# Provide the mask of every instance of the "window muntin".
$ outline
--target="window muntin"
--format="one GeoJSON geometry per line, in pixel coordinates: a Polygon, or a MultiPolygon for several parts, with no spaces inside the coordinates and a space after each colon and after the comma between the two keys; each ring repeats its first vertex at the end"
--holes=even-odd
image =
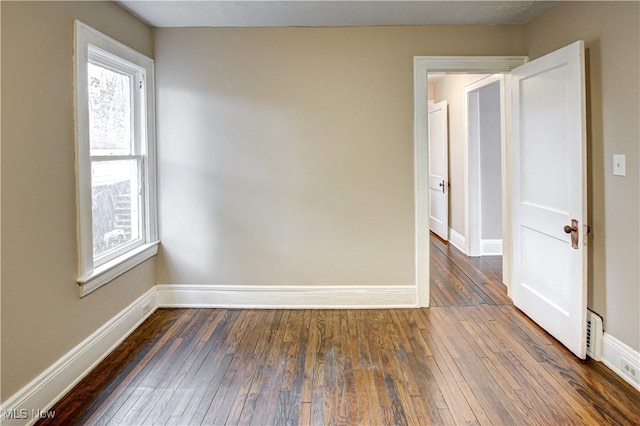
{"type": "Polygon", "coordinates": [[[80,273],[81,296],[87,294],[157,253],[157,234],[155,194],[155,153],[153,105],[153,61],[76,20],[75,64],[76,94],[76,145],[79,233],[80,273]]]}

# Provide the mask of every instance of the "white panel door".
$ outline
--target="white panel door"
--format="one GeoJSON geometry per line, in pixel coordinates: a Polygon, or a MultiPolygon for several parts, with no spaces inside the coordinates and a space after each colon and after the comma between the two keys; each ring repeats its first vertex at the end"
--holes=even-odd
{"type": "Polygon", "coordinates": [[[429,142],[429,223],[430,229],[444,240],[448,240],[448,209],[449,205],[448,196],[448,132],[447,101],[442,101],[437,103],[430,103],[428,112],[429,142]]]}
{"type": "Polygon", "coordinates": [[[579,41],[513,70],[513,284],[512,294],[515,305],[581,359],[586,357],[586,285],[587,251],[585,91],[583,42],[579,41]],[[571,232],[572,221],[578,225],[571,232]],[[579,241],[572,248],[572,238],[579,241]]]}

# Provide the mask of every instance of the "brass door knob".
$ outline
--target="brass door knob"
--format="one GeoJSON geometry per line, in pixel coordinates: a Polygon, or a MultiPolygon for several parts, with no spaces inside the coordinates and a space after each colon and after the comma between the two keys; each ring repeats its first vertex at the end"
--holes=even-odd
{"type": "Polygon", "coordinates": [[[578,224],[578,220],[574,219],[571,220],[571,225],[566,225],[563,229],[565,233],[570,234],[571,234],[571,245],[573,249],[578,249],[579,239],[578,224]]]}

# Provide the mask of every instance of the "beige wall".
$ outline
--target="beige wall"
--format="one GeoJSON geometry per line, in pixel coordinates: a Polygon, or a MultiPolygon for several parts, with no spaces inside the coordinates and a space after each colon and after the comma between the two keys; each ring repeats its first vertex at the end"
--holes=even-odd
{"type": "Polygon", "coordinates": [[[435,83],[429,82],[427,92],[428,90],[428,100],[434,100],[435,98],[435,83]]]}
{"type": "Polygon", "coordinates": [[[2,44],[2,227],[2,341],[2,401],[7,399],[151,287],[154,283],[154,261],[147,262],[81,300],[75,279],[78,271],[77,263],[72,54],[73,48],[73,22],[76,18],[148,55],[152,55],[152,35],[150,29],[112,3],[90,2],[48,3],[2,2],[1,40],[2,44]]]}
{"type": "Polygon", "coordinates": [[[162,252],[158,260],[158,283],[241,284],[413,285],[414,281],[413,55],[523,55],[523,27],[445,27],[156,29],[156,56],[158,95],[160,216],[162,252]]]}
{"type": "Polygon", "coordinates": [[[531,60],[579,39],[584,39],[588,53],[588,72],[590,76],[589,164],[590,168],[589,186],[590,190],[589,210],[592,233],[590,240],[590,271],[589,305],[604,317],[605,331],[638,351],[640,347],[640,248],[638,237],[640,230],[639,183],[638,168],[640,140],[639,118],[640,114],[640,71],[639,66],[640,2],[562,2],[549,12],[526,27],[528,52],[531,60]],[[612,173],[613,153],[626,155],[626,177],[614,177],[612,173]]]}
{"type": "Polygon", "coordinates": [[[448,101],[449,137],[449,179],[450,183],[449,204],[449,227],[466,238],[465,231],[465,190],[466,184],[465,180],[464,147],[466,142],[464,134],[464,86],[482,79],[487,76],[480,74],[447,74],[434,83],[435,101],[439,102],[444,100],[448,101]]]}

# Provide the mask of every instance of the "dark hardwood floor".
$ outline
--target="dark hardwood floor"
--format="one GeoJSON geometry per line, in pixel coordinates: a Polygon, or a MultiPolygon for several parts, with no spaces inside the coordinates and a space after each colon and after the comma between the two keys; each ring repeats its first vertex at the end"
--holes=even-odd
{"type": "Polygon", "coordinates": [[[512,302],[507,295],[505,286],[501,285],[502,281],[502,256],[488,256],[472,258],[468,257],[432,233],[431,242],[431,275],[430,306],[434,307],[447,306],[468,306],[481,304],[498,305],[508,305],[512,302]]]}
{"type": "Polygon", "coordinates": [[[236,425],[314,424],[427,425],[497,424],[501,425],[602,424],[630,425],[640,423],[640,394],[598,362],[582,363],[512,306],[501,283],[501,258],[469,259],[436,238],[432,238],[432,307],[425,309],[357,310],[279,310],[159,309],[53,408],[57,417],[38,424],[159,425],[223,424],[236,425]]]}

